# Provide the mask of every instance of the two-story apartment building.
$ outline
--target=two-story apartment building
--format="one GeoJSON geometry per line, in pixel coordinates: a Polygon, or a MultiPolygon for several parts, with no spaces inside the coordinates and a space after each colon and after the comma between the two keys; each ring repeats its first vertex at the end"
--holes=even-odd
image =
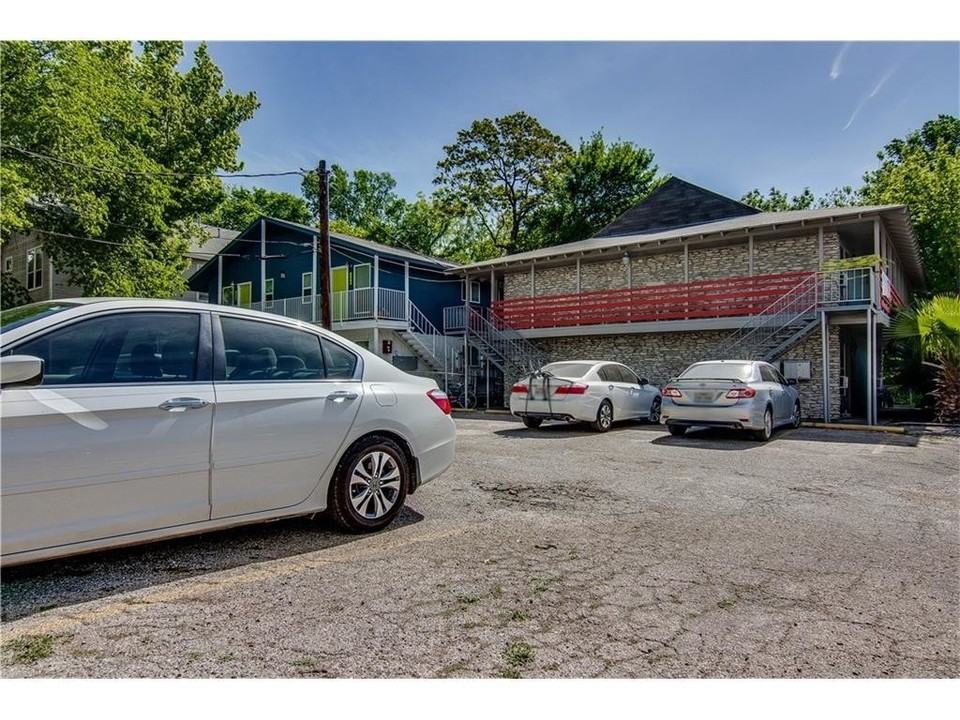
{"type": "Polygon", "coordinates": [[[491,307],[450,308],[444,320],[445,333],[465,333],[470,344],[494,352],[496,342],[530,362],[576,358],[606,359],[624,362],[660,386],[695,360],[747,357],[777,362],[788,377],[798,378],[805,415],[828,420],[849,413],[876,423],[880,342],[894,308],[925,283],[916,239],[906,206],[849,207],[765,213],[674,177],[590,239],[475,263],[455,270],[467,283],[481,283],[481,293],[493,296],[491,307]]]}

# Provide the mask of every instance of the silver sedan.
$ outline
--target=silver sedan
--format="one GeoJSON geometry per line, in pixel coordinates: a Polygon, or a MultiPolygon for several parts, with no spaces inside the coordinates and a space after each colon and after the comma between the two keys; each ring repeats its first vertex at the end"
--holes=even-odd
{"type": "Polygon", "coordinates": [[[784,425],[799,426],[801,422],[801,406],[794,380],[787,381],[775,367],[765,362],[741,360],[721,360],[694,363],[662,389],[663,402],[661,419],[672,435],[681,436],[692,426],[726,427],[753,431],[756,438],[763,441],[769,440],[775,428],[784,425]]]}
{"type": "Polygon", "coordinates": [[[625,365],[613,362],[586,360],[557,362],[546,365],[513,385],[510,397],[511,414],[521,418],[526,427],[536,428],[545,420],[557,420],[571,422],[590,422],[597,432],[606,432],[615,420],[644,419],[654,423],[659,421],[661,401],[658,389],[625,365]]]}
{"type": "Polygon", "coordinates": [[[2,430],[2,560],[8,565],[324,510],[347,531],[375,531],[388,525],[403,507],[406,496],[447,469],[454,459],[455,431],[448,398],[432,380],[409,375],[340,336],[305,323],[231,307],[173,301],[86,299],[35,304],[4,311],[0,360],[0,419],[2,430]]]}

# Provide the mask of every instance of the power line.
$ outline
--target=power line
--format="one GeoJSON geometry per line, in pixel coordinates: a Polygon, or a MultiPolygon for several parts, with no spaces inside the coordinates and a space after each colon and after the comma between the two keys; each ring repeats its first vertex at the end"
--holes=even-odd
{"type": "Polygon", "coordinates": [[[228,179],[233,178],[249,178],[290,176],[294,175],[305,176],[305,171],[301,170],[266,173],[188,173],[133,171],[112,169],[64,160],[54,157],[15,146],[0,143],[0,147],[18,152],[26,156],[75,168],[130,177],[215,177],[228,179]]]}

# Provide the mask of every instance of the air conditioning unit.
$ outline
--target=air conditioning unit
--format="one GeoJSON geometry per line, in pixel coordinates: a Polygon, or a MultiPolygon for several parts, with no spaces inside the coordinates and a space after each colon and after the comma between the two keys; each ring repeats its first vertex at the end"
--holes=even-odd
{"type": "Polygon", "coordinates": [[[848,376],[839,376],[839,389],[846,389],[849,387],[848,382],[848,376]]]}

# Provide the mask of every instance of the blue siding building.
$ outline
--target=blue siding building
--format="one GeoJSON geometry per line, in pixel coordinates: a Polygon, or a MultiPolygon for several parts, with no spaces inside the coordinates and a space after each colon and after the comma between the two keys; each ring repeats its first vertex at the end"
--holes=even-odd
{"type": "MultiPolygon", "coordinates": [[[[473,388],[490,386],[500,392],[490,404],[502,404],[502,373],[476,348],[465,344],[463,328],[455,328],[471,307],[490,307],[490,284],[467,280],[456,273],[457,263],[339,233],[330,233],[330,301],[331,330],[357,343],[407,371],[436,377],[441,387],[451,389],[467,380],[473,388]]],[[[196,272],[189,285],[198,298],[209,302],[240,306],[321,324],[319,229],[265,216],[250,225],[196,272]]]]}

